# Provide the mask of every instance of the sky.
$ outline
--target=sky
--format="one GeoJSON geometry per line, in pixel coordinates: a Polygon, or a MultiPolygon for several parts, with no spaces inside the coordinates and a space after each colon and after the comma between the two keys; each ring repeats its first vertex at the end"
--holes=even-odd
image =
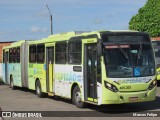
{"type": "Polygon", "coordinates": [[[0,42],[8,41],[31,40],[37,40],[48,37],[50,34],[50,15],[46,5],[47,4],[50,10],[53,17],[53,34],[72,31],[85,31],[108,30],[128,30],[128,24],[132,16],[136,14],[140,8],[144,6],[147,0],[0,0],[0,42]]]}

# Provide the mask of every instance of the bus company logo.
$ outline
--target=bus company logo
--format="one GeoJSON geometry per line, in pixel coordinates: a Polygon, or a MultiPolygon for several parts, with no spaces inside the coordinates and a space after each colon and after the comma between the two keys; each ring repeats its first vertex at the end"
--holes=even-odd
{"type": "Polygon", "coordinates": [[[83,77],[82,76],[81,74],[74,74],[70,72],[71,73],[55,73],[55,76],[56,80],[59,80],[73,82],[81,82],[83,77]]]}
{"type": "Polygon", "coordinates": [[[146,77],[142,78],[134,78],[130,79],[120,80],[116,81],[120,84],[131,83],[144,83],[149,81],[151,79],[147,79],[146,77]]]}

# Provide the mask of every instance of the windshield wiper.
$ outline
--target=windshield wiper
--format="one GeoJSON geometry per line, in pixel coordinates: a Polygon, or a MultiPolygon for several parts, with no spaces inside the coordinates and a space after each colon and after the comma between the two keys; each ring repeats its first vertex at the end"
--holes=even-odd
{"type": "Polygon", "coordinates": [[[129,59],[127,53],[124,52],[126,51],[124,51],[119,43],[115,43],[113,44],[117,45],[120,50],[126,59],[129,59]]]}

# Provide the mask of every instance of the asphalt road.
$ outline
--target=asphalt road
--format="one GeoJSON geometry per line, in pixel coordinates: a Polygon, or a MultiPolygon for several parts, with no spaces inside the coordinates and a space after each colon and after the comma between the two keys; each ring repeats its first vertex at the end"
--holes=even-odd
{"type": "MultiPolygon", "coordinates": [[[[64,119],[71,120],[75,118],[78,119],[82,119],[87,120],[91,118],[89,117],[85,117],[85,115],[96,116],[97,114],[97,117],[92,118],[92,120],[96,119],[105,119],[104,117],[110,117],[106,120],[113,119],[111,120],[116,119],[124,120],[129,118],[127,117],[131,117],[130,119],[137,119],[137,116],[136,118],[132,117],[133,114],[134,113],[141,114],[145,111],[150,113],[154,112],[158,112],[158,116],[160,116],[160,87],[157,88],[157,95],[156,100],[152,102],[138,103],[128,104],[112,105],[98,106],[92,105],[88,105],[88,107],[82,109],[78,108],[71,103],[71,101],[60,98],[55,98],[57,99],[50,97],[42,98],[38,98],[33,91],[22,88],[18,88],[15,90],[11,90],[11,88],[7,85],[0,85],[0,106],[3,112],[4,111],[74,111],[73,113],[69,112],[63,112],[62,116],[68,114],[68,116],[66,117],[59,117],[60,116],[62,112],[46,112],[49,114],[55,115],[54,120],[64,119]],[[77,114],[80,113],[80,117],[72,117],[72,114],[77,114]],[[103,117],[99,117],[102,116],[104,116],[103,117]]],[[[21,118],[6,118],[10,120],[12,120],[23,119],[21,118]]],[[[44,120],[44,118],[33,118],[32,119],[38,119],[37,120],[41,119],[44,120]]],[[[46,119],[52,119],[54,118],[49,117],[51,118],[45,118],[46,119]]],[[[31,120],[31,119],[30,117],[29,120],[31,120]]],[[[147,118],[151,119],[148,117],[147,117],[147,118]]],[[[143,118],[142,116],[141,119],[143,118]]]]}

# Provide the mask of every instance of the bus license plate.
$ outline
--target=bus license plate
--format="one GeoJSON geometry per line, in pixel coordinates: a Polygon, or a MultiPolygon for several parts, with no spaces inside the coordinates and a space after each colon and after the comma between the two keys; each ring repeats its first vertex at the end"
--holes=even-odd
{"type": "Polygon", "coordinates": [[[131,97],[130,96],[129,101],[137,101],[138,99],[138,97],[131,97]]]}

